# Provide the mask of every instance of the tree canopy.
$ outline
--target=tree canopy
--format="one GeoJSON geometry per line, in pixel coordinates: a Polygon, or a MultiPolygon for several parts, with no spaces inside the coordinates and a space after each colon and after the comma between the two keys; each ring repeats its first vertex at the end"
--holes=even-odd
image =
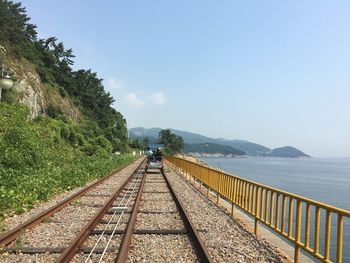
{"type": "Polygon", "coordinates": [[[165,145],[165,151],[171,154],[177,153],[180,152],[184,145],[184,142],[182,137],[175,134],[171,133],[170,129],[164,129],[159,132],[159,140],[158,142],[165,145]]]}
{"type": "MultiPolygon", "coordinates": [[[[96,73],[86,69],[73,70],[71,66],[74,64],[74,55],[72,49],[66,49],[63,43],[58,41],[57,37],[50,37],[46,39],[38,39],[35,25],[29,22],[30,18],[27,16],[25,8],[20,3],[4,0],[0,0],[0,44],[6,48],[9,56],[19,59],[25,59],[36,66],[36,70],[43,83],[47,83],[57,88],[62,97],[69,96],[76,105],[80,108],[82,113],[88,118],[96,122],[99,128],[103,130],[104,135],[112,144],[114,150],[125,150],[127,146],[126,126],[126,122],[122,114],[113,108],[112,105],[115,101],[108,91],[106,92],[102,83],[102,79],[98,78],[96,73]]],[[[52,113],[52,106],[47,112],[52,113]]],[[[52,116],[56,116],[58,114],[52,114],[52,116]]]]}

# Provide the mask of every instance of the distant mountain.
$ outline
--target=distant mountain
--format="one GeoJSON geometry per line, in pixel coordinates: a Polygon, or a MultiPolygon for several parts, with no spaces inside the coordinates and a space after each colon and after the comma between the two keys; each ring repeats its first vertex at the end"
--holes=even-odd
{"type": "Polygon", "coordinates": [[[158,138],[158,134],[161,129],[162,128],[154,128],[146,129],[142,127],[135,127],[137,128],[132,128],[129,130],[129,134],[130,138],[145,137],[152,138],[150,137],[158,138]]]}
{"type": "Polygon", "coordinates": [[[161,129],[162,128],[155,128],[147,129],[140,127],[136,127],[138,128],[133,128],[129,129],[129,138],[133,139],[140,138],[145,138],[147,137],[150,143],[156,143],[158,140],[158,134],[161,129]]]}
{"type": "Polygon", "coordinates": [[[230,156],[228,157],[246,155],[246,153],[244,152],[229,146],[225,145],[210,143],[202,143],[200,144],[185,144],[184,149],[183,147],[183,152],[189,154],[189,153],[194,154],[204,155],[219,154],[223,156],[230,156]]]}
{"type": "MultiPolygon", "coordinates": [[[[214,143],[216,139],[215,139],[198,134],[189,132],[172,129],[170,129],[172,133],[173,133],[182,137],[185,143],[193,144],[194,143],[205,143],[212,142],[214,143]]],[[[142,127],[137,127],[135,128],[131,128],[130,131],[130,138],[144,137],[153,138],[158,138],[159,131],[163,128],[154,128],[146,129],[142,127]]]]}
{"type": "MultiPolygon", "coordinates": [[[[229,146],[245,153],[250,156],[262,156],[285,157],[300,157],[302,156],[307,157],[308,155],[300,151],[303,155],[299,155],[294,151],[282,150],[286,147],[277,148],[273,150],[269,148],[262,145],[243,140],[229,140],[221,138],[214,138],[208,137],[195,133],[173,129],[170,129],[172,133],[181,136],[186,144],[215,144],[229,146]]],[[[142,138],[146,137],[152,142],[157,140],[159,131],[162,129],[160,128],[152,128],[148,129],[141,127],[138,127],[130,129],[130,138],[142,138]]],[[[294,148],[295,150],[299,151],[298,149],[294,148]]]]}
{"type": "Polygon", "coordinates": [[[219,139],[215,139],[216,141],[216,143],[227,145],[245,152],[249,155],[254,156],[263,156],[268,154],[271,150],[271,149],[259,144],[258,144],[243,140],[233,140],[219,139]]]}
{"type": "Polygon", "coordinates": [[[275,157],[290,157],[294,158],[299,157],[310,157],[310,156],[299,150],[293,147],[289,146],[285,146],[285,147],[276,148],[271,151],[270,156],[275,157]]]}
{"type": "MultiPolygon", "coordinates": [[[[195,133],[173,129],[170,129],[172,133],[173,133],[182,137],[185,143],[190,144],[211,143],[225,145],[230,146],[234,148],[244,152],[252,156],[259,156],[270,153],[271,149],[261,145],[242,140],[228,140],[220,138],[214,138],[208,137],[195,133]]],[[[146,129],[142,127],[138,127],[130,129],[130,138],[135,138],[140,137],[142,138],[147,137],[151,141],[154,139],[158,138],[158,134],[161,128],[154,128],[146,129]]]]}

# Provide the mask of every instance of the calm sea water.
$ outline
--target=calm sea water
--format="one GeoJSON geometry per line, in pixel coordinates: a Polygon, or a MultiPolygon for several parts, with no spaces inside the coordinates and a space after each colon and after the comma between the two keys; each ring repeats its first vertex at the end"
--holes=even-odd
{"type": "MultiPolygon", "coordinates": [[[[211,166],[220,168],[232,174],[257,182],[319,201],[345,209],[350,210],[350,158],[336,158],[332,159],[318,158],[292,159],[286,158],[201,158],[211,166]]],[[[344,219],[344,226],[343,262],[350,262],[350,219],[344,219]]],[[[332,232],[336,233],[336,217],[332,216],[332,232]]],[[[335,251],[335,241],[333,237],[331,247],[335,251]]],[[[335,256],[332,252],[332,260],[335,256]]]]}

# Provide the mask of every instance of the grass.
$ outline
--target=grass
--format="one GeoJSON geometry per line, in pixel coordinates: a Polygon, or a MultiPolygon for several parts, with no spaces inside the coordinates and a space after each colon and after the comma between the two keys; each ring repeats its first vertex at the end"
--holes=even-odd
{"type": "Polygon", "coordinates": [[[33,121],[28,119],[28,109],[18,104],[12,105],[0,103],[0,205],[0,230],[2,225],[1,220],[14,214],[20,214],[32,208],[37,204],[46,201],[54,194],[61,193],[86,184],[91,181],[105,176],[114,170],[133,161],[137,157],[130,154],[115,155],[111,151],[110,143],[103,137],[98,139],[85,136],[77,129],[76,124],[66,123],[62,121],[44,117],[33,121]]]}
{"type": "Polygon", "coordinates": [[[87,158],[76,157],[61,166],[51,165],[49,169],[45,168],[34,170],[29,169],[25,171],[5,170],[1,170],[0,175],[0,217],[3,218],[12,214],[19,214],[25,212],[30,209],[36,204],[48,200],[52,195],[70,190],[77,187],[82,186],[95,179],[105,176],[114,170],[133,161],[135,157],[128,155],[106,157],[100,158],[95,156],[87,158]]]}

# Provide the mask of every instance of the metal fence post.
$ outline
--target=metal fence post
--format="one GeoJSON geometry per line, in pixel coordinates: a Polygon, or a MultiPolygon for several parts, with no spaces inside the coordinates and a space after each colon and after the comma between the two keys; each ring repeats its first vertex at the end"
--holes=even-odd
{"type": "Polygon", "coordinates": [[[257,236],[258,234],[258,219],[257,218],[253,219],[255,220],[254,223],[254,235],[257,236]]]}

